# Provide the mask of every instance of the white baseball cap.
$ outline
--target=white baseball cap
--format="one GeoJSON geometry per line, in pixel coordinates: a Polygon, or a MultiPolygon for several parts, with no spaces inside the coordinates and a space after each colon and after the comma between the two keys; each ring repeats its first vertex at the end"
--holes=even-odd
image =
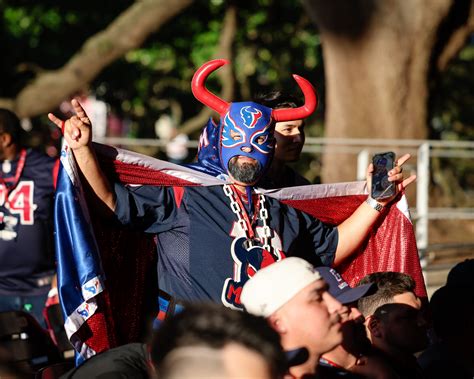
{"type": "Polygon", "coordinates": [[[295,257],[289,257],[264,268],[258,271],[244,286],[240,298],[241,302],[249,313],[260,316],[267,317],[273,313],[294,297],[298,292],[310,284],[322,278],[318,271],[310,263],[303,259],[295,257]]]}

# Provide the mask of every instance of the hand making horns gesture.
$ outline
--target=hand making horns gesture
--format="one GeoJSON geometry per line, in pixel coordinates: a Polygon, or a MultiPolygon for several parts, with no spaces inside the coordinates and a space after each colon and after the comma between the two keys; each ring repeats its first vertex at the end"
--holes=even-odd
{"type": "Polygon", "coordinates": [[[90,147],[92,139],[92,124],[84,109],[76,99],[72,99],[71,104],[76,114],[64,121],[55,116],[54,114],[48,112],[48,118],[61,129],[64,137],[72,150],[77,150],[83,147],[90,147]]]}

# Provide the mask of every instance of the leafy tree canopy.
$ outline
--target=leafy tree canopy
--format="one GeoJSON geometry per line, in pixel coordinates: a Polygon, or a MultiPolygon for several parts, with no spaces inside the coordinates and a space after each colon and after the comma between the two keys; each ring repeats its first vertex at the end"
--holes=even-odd
{"type": "MultiPolygon", "coordinates": [[[[216,55],[224,17],[228,3],[221,0],[196,2],[154,34],[139,48],[130,52],[106,68],[91,84],[91,89],[98,97],[110,104],[113,111],[135,122],[134,135],[141,137],[154,137],[153,126],[160,114],[170,112],[171,104],[179,104],[183,122],[197,113],[202,106],[193,97],[190,90],[190,82],[195,69],[216,55]]],[[[234,2],[237,8],[237,31],[233,45],[233,69],[237,82],[234,100],[248,100],[258,92],[280,88],[300,94],[290,74],[297,73],[315,83],[322,100],[323,82],[323,71],[320,41],[312,25],[299,4],[293,1],[259,0],[250,2],[234,2]]],[[[4,79],[0,88],[0,97],[13,97],[31,80],[39,70],[60,68],[79,49],[87,38],[104,29],[122,12],[131,5],[130,1],[101,2],[88,0],[80,2],[61,2],[49,0],[40,2],[21,1],[9,2],[3,7],[4,22],[2,27],[5,43],[0,47],[3,58],[0,68],[4,79]]],[[[210,79],[208,85],[211,90],[219,93],[220,83],[214,74],[210,79]]]]}

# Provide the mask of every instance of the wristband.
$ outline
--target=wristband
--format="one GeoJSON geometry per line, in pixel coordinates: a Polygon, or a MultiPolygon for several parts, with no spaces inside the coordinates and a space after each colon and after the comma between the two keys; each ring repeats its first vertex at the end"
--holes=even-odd
{"type": "Polygon", "coordinates": [[[366,200],[365,202],[371,207],[378,212],[381,212],[384,208],[384,206],[376,201],[376,200],[369,196],[366,200]]]}

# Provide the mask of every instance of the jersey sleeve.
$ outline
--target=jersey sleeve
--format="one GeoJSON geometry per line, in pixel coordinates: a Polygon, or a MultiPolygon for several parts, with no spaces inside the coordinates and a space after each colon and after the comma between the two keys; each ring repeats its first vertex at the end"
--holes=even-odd
{"type": "Polygon", "coordinates": [[[131,228],[149,233],[159,233],[171,229],[177,216],[177,208],[172,187],[153,186],[149,185],[139,186],[125,186],[119,183],[114,183],[114,189],[116,196],[116,204],[115,215],[117,220],[123,225],[133,227],[131,228]]]}
{"type": "Polygon", "coordinates": [[[317,258],[323,266],[331,266],[333,264],[338,243],[338,230],[336,226],[329,225],[322,222],[318,219],[303,212],[302,215],[308,239],[312,242],[314,249],[314,253],[317,257],[317,258]]]}

